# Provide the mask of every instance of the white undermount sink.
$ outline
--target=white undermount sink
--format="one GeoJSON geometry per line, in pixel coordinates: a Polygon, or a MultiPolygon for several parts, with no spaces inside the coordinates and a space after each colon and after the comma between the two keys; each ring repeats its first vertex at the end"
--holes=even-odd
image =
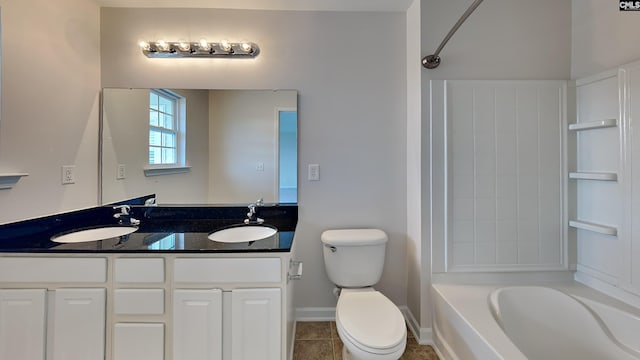
{"type": "Polygon", "coordinates": [[[216,231],[208,235],[208,238],[214,241],[226,243],[236,243],[256,241],[266,239],[276,234],[277,233],[277,229],[268,226],[252,225],[247,225],[243,226],[233,227],[216,231]]]}
{"type": "Polygon", "coordinates": [[[74,243],[96,241],[116,238],[130,234],[138,230],[138,227],[134,226],[105,226],[103,227],[98,227],[73,231],[52,236],[50,240],[59,243],[74,243]]]}

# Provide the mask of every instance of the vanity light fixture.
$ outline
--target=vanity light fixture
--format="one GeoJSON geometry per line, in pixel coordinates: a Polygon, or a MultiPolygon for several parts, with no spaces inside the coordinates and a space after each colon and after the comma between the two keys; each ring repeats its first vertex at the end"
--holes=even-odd
{"type": "Polygon", "coordinates": [[[218,42],[211,42],[204,39],[197,42],[187,42],[183,41],[177,42],[168,42],[161,40],[151,42],[141,41],[139,45],[144,55],[150,58],[176,58],[195,57],[206,58],[210,57],[227,58],[251,58],[256,57],[259,53],[259,47],[254,43],[245,41],[236,43],[225,40],[218,42]]]}

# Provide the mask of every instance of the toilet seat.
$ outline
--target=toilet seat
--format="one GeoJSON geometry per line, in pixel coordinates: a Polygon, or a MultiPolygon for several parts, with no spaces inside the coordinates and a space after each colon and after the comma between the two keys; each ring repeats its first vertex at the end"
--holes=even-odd
{"type": "Polygon", "coordinates": [[[336,309],[336,323],[338,331],[344,342],[348,342],[365,353],[380,355],[402,354],[406,345],[406,327],[404,318],[397,306],[381,293],[372,289],[343,289],[340,295],[336,309]]]}

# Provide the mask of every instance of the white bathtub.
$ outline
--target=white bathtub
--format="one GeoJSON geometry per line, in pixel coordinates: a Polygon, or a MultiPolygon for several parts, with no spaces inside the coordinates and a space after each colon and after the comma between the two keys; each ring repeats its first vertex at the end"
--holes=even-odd
{"type": "Polygon", "coordinates": [[[445,359],[518,360],[580,359],[585,360],[635,360],[640,359],[640,311],[586,287],[573,283],[550,287],[536,286],[505,286],[433,284],[435,343],[445,359]]]}

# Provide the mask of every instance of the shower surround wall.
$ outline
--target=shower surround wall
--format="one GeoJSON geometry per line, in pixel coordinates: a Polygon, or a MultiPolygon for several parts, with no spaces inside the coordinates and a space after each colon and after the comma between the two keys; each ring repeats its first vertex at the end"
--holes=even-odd
{"type": "Polygon", "coordinates": [[[620,66],[576,81],[577,120],[575,126],[588,127],[576,133],[576,173],[607,175],[609,180],[576,180],[575,191],[570,192],[577,207],[570,215],[576,224],[578,259],[576,280],[640,308],[640,239],[637,235],[640,231],[640,180],[640,147],[637,139],[637,129],[634,125],[634,114],[640,113],[640,61],[620,66]],[[580,224],[595,225],[585,227],[580,224]]]}
{"type": "Polygon", "coordinates": [[[445,162],[445,228],[445,243],[433,249],[442,256],[434,256],[434,272],[516,271],[531,270],[567,270],[567,257],[564,201],[565,173],[563,136],[566,125],[566,83],[562,81],[432,81],[431,86],[434,137],[446,139],[438,150],[444,152],[445,162]]]}

